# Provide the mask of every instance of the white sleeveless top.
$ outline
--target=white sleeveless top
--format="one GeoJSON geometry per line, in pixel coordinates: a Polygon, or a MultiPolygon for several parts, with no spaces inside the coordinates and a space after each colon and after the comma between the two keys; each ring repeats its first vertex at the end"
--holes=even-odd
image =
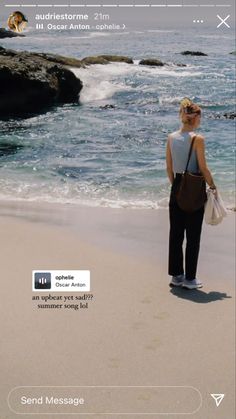
{"type": "MultiPolygon", "coordinates": [[[[174,174],[181,173],[185,171],[186,166],[191,143],[191,140],[195,134],[194,132],[183,132],[177,131],[169,135],[169,141],[172,159],[173,169],[174,174]]],[[[195,173],[199,172],[199,170],[196,153],[193,148],[191,156],[188,167],[188,171],[195,173]]]]}

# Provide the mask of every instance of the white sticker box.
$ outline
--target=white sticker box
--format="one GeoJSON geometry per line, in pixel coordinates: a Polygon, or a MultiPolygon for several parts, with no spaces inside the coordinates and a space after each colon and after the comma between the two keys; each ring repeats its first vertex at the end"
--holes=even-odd
{"type": "Polygon", "coordinates": [[[49,290],[55,292],[90,292],[90,270],[33,270],[32,273],[32,291],[44,292],[49,290]]]}

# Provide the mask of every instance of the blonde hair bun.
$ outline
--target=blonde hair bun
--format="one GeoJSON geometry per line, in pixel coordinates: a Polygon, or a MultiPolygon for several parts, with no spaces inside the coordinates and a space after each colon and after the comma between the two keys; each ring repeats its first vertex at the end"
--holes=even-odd
{"type": "Polygon", "coordinates": [[[181,119],[183,123],[191,123],[191,120],[195,118],[197,114],[198,115],[201,115],[201,108],[196,104],[192,102],[189,98],[186,97],[182,99],[180,103],[180,111],[179,111],[181,119]]]}

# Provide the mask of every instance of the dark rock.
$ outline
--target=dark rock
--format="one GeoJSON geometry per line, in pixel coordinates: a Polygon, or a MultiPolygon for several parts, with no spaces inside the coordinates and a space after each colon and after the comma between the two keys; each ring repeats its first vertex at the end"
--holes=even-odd
{"type": "Polygon", "coordinates": [[[115,109],[116,107],[116,106],[111,104],[107,104],[103,106],[100,106],[100,109],[115,109]]]}
{"type": "Polygon", "coordinates": [[[199,51],[187,51],[189,50],[181,52],[182,55],[189,56],[187,55],[194,56],[207,56],[209,55],[199,51]]]}
{"type": "Polygon", "coordinates": [[[101,55],[100,57],[104,58],[105,59],[110,62],[123,62],[129,64],[133,64],[133,59],[129,57],[124,56],[108,55],[101,55]]]}
{"type": "Polygon", "coordinates": [[[46,59],[46,60],[66,66],[71,67],[81,68],[86,68],[87,65],[100,64],[108,64],[111,62],[123,62],[131,64],[133,64],[133,60],[131,58],[123,56],[103,55],[87,57],[83,58],[82,60],[74,58],[61,56],[61,55],[45,53],[33,53],[38,56],[46,59]]]}
{"type": "Polygon", "coordinates": [[[179,67],[187,67],[187,65],[186,64],[178,63],[173,64],[179,67]]]}
{"type": "Polygon", "coordinates": [[[0,28],[0,39],[3,38],[10,38],[20,36],[20,37],[24,37],[26,35],[21,34],[8,30],[4,28],[0,28]]]}
{"type": "Polygon", "coordinates": [[[223,114],[221,113],[213,113],[209,114],[208,118],[209,117],[211,119],[229,119],[234,120],[236,117],[236,113],[234,112],[227,112],[223,114]]]}
{"type": "Polygon", "coordinates": [[[142,59],[139,63],[139,65],[157,66],[164,66],[164,63],[161,61],[157,59],[154,59],[151,58],[147,59],[142,59]]]}
{"type": "Polygon", "coordinates": [[[224,113],[223,116],[227,119],[235,119],[236,117],[236,112],[226,112],[228,113],[224,113]]]}
{"type": "Polygon", "coordinates": [[[100,56],[92,56],[90,57],[86,57],[82,59],[82,63],[86,65],[103,64],[103,65],[105,64],[109,64],[109,61],[100,56]]]}
{"type": "Polygon", "coordinates": [[[0,144],[0,157],[1,157],[14,154],[20,149],[24,147],[21,145],[16,144],[12,143],[3,143],[5,144],[0,144]]]}
{"type": "Polygon", "coordinates": [[[28,113],[39,112],[52,105],[77,102],[82,88],[82,82],[68,69],[62,66],[49,61],[45,58],[41,57],[37,54],[26,52],[18,52],[11,50],[6,50],[1,47],[0,50],[0,116],[20,115],[28,113]]]}
{"type": "Polygon", "coordinates": [[[233,51],[229,53],[232,55],[236,55],[236,51],[233,51]]]}
{"type": "Polygon", "coordinates": [[[97,56],[94,56],[86,57],[81,60],[82,64],[89,65],[97,64],[101,64],[103,65],[108,64],[111,62],[124,62],[129,64],[133,64],[133,60],[131,58],[123,56],[105,55],[101,55],[97,56]]]}
{"type": "Polygon", "coordinates": [[[45,59],[48,61],[70,67],[81,68],[81,67],[84,68],[86,67],[84,63],[83,64],[81,60],[74,58],[61,56],[56,54],[42,53],[36,53],[34,54],[45,59]]]}

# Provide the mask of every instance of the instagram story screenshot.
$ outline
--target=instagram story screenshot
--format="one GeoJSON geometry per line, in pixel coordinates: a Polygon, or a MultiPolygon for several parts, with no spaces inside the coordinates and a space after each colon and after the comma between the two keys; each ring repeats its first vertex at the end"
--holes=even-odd
{"type": "Polygon", "coordinates": [[[0,321],[0,419],[74,419],[145,419],[152,418],[235,419],[235,91],[235,0],[2,0],[0,6],[0,229],[1,235],[0,264],[1,268],[0,321]]]}

